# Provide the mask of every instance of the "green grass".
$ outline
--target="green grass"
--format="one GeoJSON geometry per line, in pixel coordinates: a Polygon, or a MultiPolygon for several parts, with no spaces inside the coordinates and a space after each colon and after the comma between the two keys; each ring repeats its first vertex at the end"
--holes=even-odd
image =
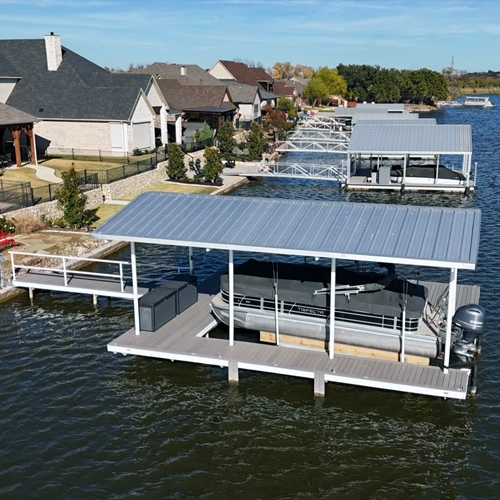
{"type": "Polygon", "coordinates": [[[161,181],[131,195],[122,198],[122,200],[130,201],[140,194],[141,192],[148,191],[153,191],[168,192],[181,193],[204,194],[210,194],[218,188],[214,188],[207,186],[200,186],[180,183],[166,182],[161,181]]]}
{"type": "Polygon", "coordinates": [[[28,167],[23,167],[6,170],[5,169],[1,178],[6,181],[25,182],[30,182],[32,187],[34,188],[47,185],[47,181],[38,178],[35,174],[35,170],[28,167]]]}
{"type": "Polygon", "coordinates": [[[92,227],[97,227],[102,224],[121,209],[125,207],[123,205],[101,204],[96,213],[99,218],[99,220],[94,223],[92,227]]]}

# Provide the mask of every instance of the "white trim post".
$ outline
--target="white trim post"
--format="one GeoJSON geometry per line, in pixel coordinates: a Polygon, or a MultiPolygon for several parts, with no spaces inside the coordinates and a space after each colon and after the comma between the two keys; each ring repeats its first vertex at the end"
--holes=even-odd
{"type": "Polygon", "coordinates": [[[336,259],[332,257],[331,262],[331,269],[330,292],[330,316],[329,327],[330,331],[329,346],[329,358],[332,359],[334,358],[334,349],[335,311],[335,304],[336,292],[335,294],[336,286],[336,259]]]}
{"type": "Polygon", "coordinates": [[[229,252],[229,314],[229,345],[232,346],[234,345],[234,271],[233,252],[232,248],[229,252]]]}
{"type": "Polygon", "coordinates": [[[452,321],[456,306],[457,278],[457,269],[453,267],[450,271],[450,276],[448,296],[448,306],[446,326],[446,333],[444,363],[444,373],[447,374],[448,373],[450,357],[451,345],[451,341],[452,321]]]}
{"type": "Polygon", "coordinates": [[[132,281],[133,295],[134,317],[134,327],[136,335],[140,335],[140,324],[139,301],[138,291],[137,272],[136,256],[135,247],[135,242],[130,242],[131,260],[131,267],[132,281]]]}
{"type": "Polygon", "coordinates": [[[192,275],[194,274],[193,254],[193,250],[192,247],[189,247],[189,274],[192,275]]]}

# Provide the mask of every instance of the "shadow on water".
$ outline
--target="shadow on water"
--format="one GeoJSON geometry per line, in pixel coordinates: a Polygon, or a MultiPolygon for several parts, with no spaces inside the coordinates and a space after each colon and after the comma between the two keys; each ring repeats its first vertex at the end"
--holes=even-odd
{"type": "MultiPolygon", "coordinates": [[[[459,282],[481,285],[481,303],[487,308],[488,322],[483,356],[479,364],[479,396],[460,402],[327,383],[325,399],[313,398],[312,381],[241,370],[239,387],[227,384],[227,369],[109,354],[105,345],[132,326],[132,309],[127,301],[100,299],[95,311],[90,297],[50,293],[36,293],[33,306],[25,296],[0,308],[2,347],[0,352],[1,412],[0,495],[4,498],[120,498],[132,496],[158,498],[312,498],[317,499],[348,498],[393,499],[408,498],[465,499],[498,497],[500,460],[499,418],[497,408],[500,386],[497,362],[500,354],[495,333],[499,322],[497,269],[500,229],[496,212],[500,125],[500,99],[493,95],[494,110],[449,109],[435,115],[441,123],[472,123],[474,139],[474,161],[479,161],[479,193],[470,197],[446,195],[341,193],[335,185],[312,181],[268,180],[252,182],[234,193],[238,196],[260,196],[334,200],[338,201],[479,207],[483,212],[480,258],[476,272],[459,272],[459,282]]],[[[163,265],[188,265],[187,250],[138,245],[139,261],[156,264],[158,269],[146,271],[153,277],[161,277],[163,265]]],[[[227,262],[224,252],[195,251],[195,265],[202,277],[227,262]]],[[[125,250],[116,257],[127,258],[125,250]]]]}

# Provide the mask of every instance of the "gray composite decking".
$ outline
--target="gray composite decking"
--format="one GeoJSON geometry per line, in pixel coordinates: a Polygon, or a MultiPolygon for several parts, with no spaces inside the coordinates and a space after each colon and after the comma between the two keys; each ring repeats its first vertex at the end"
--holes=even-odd
{"type": "MultiPolygon", "coordinates": [[[[62,271],[55,272],[29,271],[13,280],[13,286],[27,288],[59,291],[72,292],[129,299],[133,298],[132,286],[130,280],[125,280],[124,292],[121,291],[121,287],[120,280],[96,276],[88,276],[67,272],[68,284],[65,285],[62,271]]],[[[144,295],[150,289],[143,287],[139,287],[139,296],[144,295]]]]}
{"type": "MultiPolygon", "coordinates": [[[[334,359],[330,359],[326,352],[308,350],[237,340],[230,347],[228,340],[197,336],[200,332],[205,333],[216,325],[216,321],[210,310],[210,302],[218,290],[218,273],[208,281],[201,284],[198,302],[155,332],[142,332],[137,336],[133,328],[106,346],[109,351],[182,361],[243,369],[309,378],[321,377],[326,381],[461,399],[466,398],[470,371],[451,368],[446,375],[440,367],[399,363],[336,353],[334,359]]],[[[479,287],[458,285],[457,306],[479,300],[479,287]]],[[[436,301],[446,289],[447,284],[420,282],[429,287],[429,301],[436,301]]]]}

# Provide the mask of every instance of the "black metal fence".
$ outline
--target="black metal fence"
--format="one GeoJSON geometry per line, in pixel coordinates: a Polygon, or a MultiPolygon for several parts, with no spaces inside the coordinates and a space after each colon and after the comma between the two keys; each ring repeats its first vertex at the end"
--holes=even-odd
{"type": "Polygon", "coordinates": [[[206,147],[213,147],[214,145],[214,140],[213,138],[209,138],[204,140],[195,142],[196,141],[194,141],[190,143],[183,143],[181,146],[182,151],[185,153],[189,153],[202,150],[206,147]]]}
{"type": "MultiPolygon", "coordinates": [[[[4,213],[10,211],[38,204],[55,200],[57,191],[62,186],[59,184],[48,184],[36,187],[32,187],[29,182],[25,182],[7,181],[0,178],[0,213],[4,213]]],[[[166,152],[162,150],[146,159],[105,170],[97,171],[88,169],[76,172],[77,183],[80,188],[85,191],[99,187],[102,184],[107,184],[131,177],[140,173],[152,170],[161,162],[166,159],[166,152]]]]}
{"type": "MultiPolygon", "coordinates": [[[[142,155],[138,155],[113,151],[68,148],[59,148],[55,149],[47,148],[44,154],[39,157],[42,158],[57,158],[88,161],[122,163],[132,163],[136,161],[141,161],[140,159],[142,155]]],[[[156,156],[160,156],[163,155],[163,159],[165,159],[165,150],[162,149],[151,152],[144,152],[143,155],[147,155],[152,154],[156,156]]]]}

